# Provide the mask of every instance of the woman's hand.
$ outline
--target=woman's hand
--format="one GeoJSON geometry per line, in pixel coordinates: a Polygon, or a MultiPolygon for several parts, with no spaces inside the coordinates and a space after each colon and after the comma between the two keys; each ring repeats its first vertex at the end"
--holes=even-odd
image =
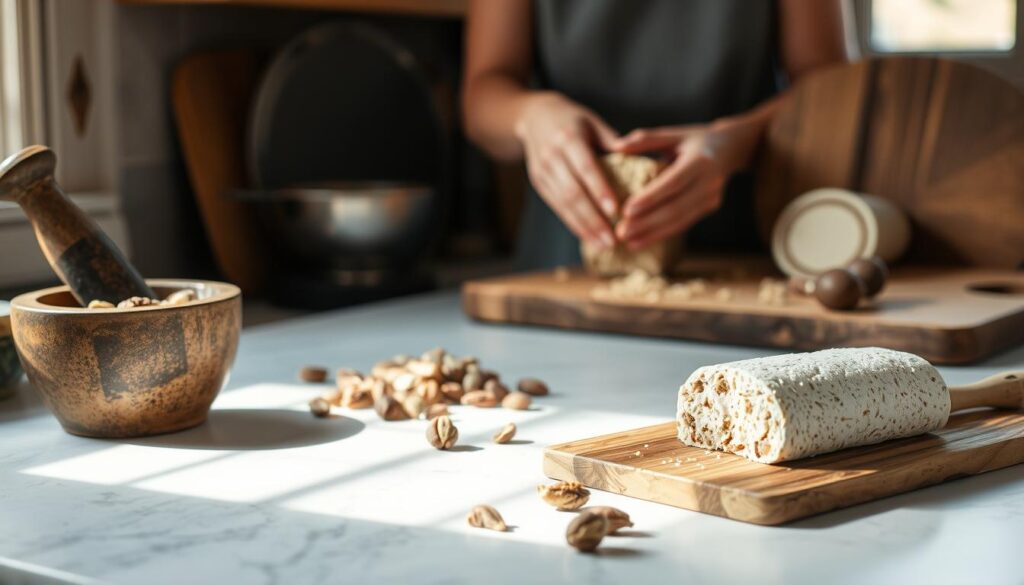
{"type": "Polygon", "coordinates": [[[540,92],[527,97],[515,126],[515,132],[523,146],[529,178],[539,194],[573,233],[581,239],[603,248],[612,247],[616,241],[609,223],[619,210],[616,196],[596,158],[595,147],[609,151],[618,139],[617,133],[595,114],[558,93],[540,92]]]}
{"type": "Polygon", "coordinates": [[[629,154],[656,152],[667,156],[671,162],[643,190],[630,198],[623,209],[623,218],[616,227],[616,236],[632,249],[639,249],[688,229],[701,218],[717,209],[721,203],[724,184],[731,170],[722,156],[722,151],[729,147],[729,136],[708,125],[691,125],[636,130],[623,137],[613,146],[613,150],[629,154]]]}

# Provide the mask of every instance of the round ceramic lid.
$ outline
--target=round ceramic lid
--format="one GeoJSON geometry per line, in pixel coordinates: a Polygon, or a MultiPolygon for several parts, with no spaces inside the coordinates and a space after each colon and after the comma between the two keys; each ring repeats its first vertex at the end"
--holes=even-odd
{"type": "Polygon", "coordinates": [[[828,270],[847,265],[858,258],[871,255],[876,246],[878,231],[877,222],[868,205],[854,193],[839,189],[818,189],[800,196],[787,206],[774,227],[772,238],[772,250],[773,256],[780,269],[791,276],[814,277],[828,270]]]}

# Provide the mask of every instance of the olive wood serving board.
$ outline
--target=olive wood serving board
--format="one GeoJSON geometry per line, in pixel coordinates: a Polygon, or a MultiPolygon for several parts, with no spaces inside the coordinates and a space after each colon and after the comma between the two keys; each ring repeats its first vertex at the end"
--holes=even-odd
{"type": "Polygon", "coordinates": [[[551,446],[544,451],[544,474],[557,480],[576,480],[588,487],[756,524],[776,525],[835,509],[887,497],[966,476],[975,475],[1024,462],[1024,413],[1017,411],[976,410],[952,415],[946,428],[930,433],[773,465],[759,464],[733,454],[713,452],[685,445],[677,440],[675,422],[662,424],[551,446]]]}
{"type": "MultiPolygon", "coordinates": [[[[590,291],[602,281],[579,271],[571,271],[568,279],[559,280],[554,272],[528,273],[467,282],[462,289],[463,309],[471,317],[485,321],[522,324],[802,350],[810,350],[841,346],[879,346],[911,352],[939,364],[970,363],[1024,343],[1024,272],[976,268],[911,267],[895,269],[885,290],[872,305],[848,312],[830,311],[820,306],[814,299],[791,294],[784,306],[758,303],[757,296],[762,275],[754,269],[716,284],[714,275],[709,277],[708,293],[687,300],[593,299],[590,291]],[[730,301],[716,298],[715,291],[726,286],[733,292],[730,301]]],[[[718,274],[727,269],[737,273],[736,265],[718,260],[691,262],[692,276],[718,274]]]]}

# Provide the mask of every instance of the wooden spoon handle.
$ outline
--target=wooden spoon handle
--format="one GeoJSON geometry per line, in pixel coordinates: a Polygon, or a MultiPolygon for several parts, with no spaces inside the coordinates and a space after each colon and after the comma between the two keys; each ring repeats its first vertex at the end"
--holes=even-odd
{"type": "Polygon", "coordinates": [[[0,163],[0,199],[18,203],[31,221],[41,248],[54,271],[70,288],[77,300],[84,305],[93,300],[103,300],[115,303],[133,296],[155,297],[155,294],[121,252],[96,223],[71,201],[61,190],[54,177],[56,158],[51,150],[43,146],[30,146],[0,163]]]}
{"type": "Polygon", "coordinates": [[[1011,409],[1024,409],[1024,371],[1015,371],[996,374],[971,384],[949,387],[951,402],[951,412],[964,409],[978,407],[987,407],[1011,409]]]}

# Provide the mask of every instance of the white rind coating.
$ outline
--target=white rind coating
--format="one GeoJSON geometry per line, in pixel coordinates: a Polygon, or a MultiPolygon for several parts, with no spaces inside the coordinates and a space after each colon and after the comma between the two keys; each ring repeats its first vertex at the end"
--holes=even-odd
{"type": "Polygon", "coordinates": [[[879,348],[847,348],[753,359],[705,367],[696,370],[680,388],[677,409],[678,438],[687,445],[733,452],[758,462],[772,463],[924,433],[944,427],[950,412],[950,395],[938,371],[927,361],[912,354],[879,348]]]}

